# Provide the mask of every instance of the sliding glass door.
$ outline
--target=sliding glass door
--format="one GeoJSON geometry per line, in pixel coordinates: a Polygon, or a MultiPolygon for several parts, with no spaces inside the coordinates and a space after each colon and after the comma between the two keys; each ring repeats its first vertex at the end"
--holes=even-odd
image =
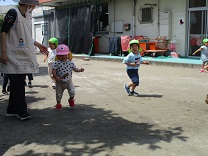
{"type": "MultiPolygon", "coordinates": [[[[188,37],[187,48],[188,51],[187,55],[189,56],[193,56],[192,53],[200,47],[200,46],[204,44],[202,42],[204,38],[207,38],[208,30],[208,11],[207,2],[208,0],[189,0],[188,17],[188,34],[187,39],[188,37]]],[[[197,56],[200,56],[200,53],[198,53],[197,56]]]]}

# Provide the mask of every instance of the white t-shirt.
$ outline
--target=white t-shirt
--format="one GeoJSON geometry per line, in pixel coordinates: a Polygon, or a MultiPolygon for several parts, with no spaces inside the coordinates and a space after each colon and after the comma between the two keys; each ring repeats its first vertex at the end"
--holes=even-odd
{"type": "Polygon", "coordinates": [[[50,63],[51,63],[55,61],[56,55],[56,49],[54,49],[52,50],[49,46],[48,50],[49,54],[48,55],[48,60],[47,58],[49,64],[50,63]]]}

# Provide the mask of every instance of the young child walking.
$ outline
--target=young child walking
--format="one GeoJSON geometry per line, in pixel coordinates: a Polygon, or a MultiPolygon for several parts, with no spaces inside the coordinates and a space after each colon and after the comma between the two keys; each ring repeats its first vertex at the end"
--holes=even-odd
{"type": "Polygon", "coordinates": [[[140,50],[139,41],[137,40],[132,40],[128,43],[130,44],[130,48],[131,52],[124,58],[123,63],[126,64],[126,68],[127,74],[131,80],[131,81],[128,85],[124,85],[125,92],[129,95],[133,95],[138,96],[138,94],[139,93],[135,92],[136,85],[137,87],[139,84],[139,75],[138,70],[140,66],[140,64],[147,64],[148,66],[149,62],[147,61],[143,61],[141,56],[140,54],[140,50]]]}
{"type": "Polygon", "coordinates": [[[28,74],[26,74],[25,78],[25,86],[28,86],[30,88],[34,87],[32,86],[33,74],[31,73],[28,74]],[[27,78],[26,77],[28,77],[28,85],[26,81],[27,78]]]}
{"type": "Polygon", "coordinates": [[[52,65],[55,60],[56,56],[56,49],[58,45],[58,40],[54,37],[52,38],[51,38],[48,40],[49,46],[48,50],[49,54],[47,55],[45,55],[44,62],[47,60],[48,64],[48,73],[52,81],[52,88],[55,89],[56,85],[56,81],[53,76],[52,71],[52,65]]]}
{"type": "Polygon", "coordinates": [[[9,81],[8,76],[7,74],[1,73],[1,75],[3,78],[2,92],[4,94],[8,94],[9,91],[10,93],[10,85],[9,81]]]}
{"type": "Polygon", "coordinates": [[[54,62],[52,66],[52,74],[56,81],[56,99],[57,103],[55,107],[56,107],[56,110],[62,110],[62,106],[61,101],[63,94],[64,90],[67,89],[70,97],[68,100],[70,107],[74,107],[75,106],[74,102],[75,90],[72,80],[72,71],[78,72],[82,72],[85,70],[82,68],[77,68],[75,64],[70,60],[69,59],[70,52],[68,46],[62,44],[58,46],[56,51],[57,61],[54,62]]]}
{"type": "Polygon", "coordinates": [[[208,60],[208,39],[204,38],[206,39],[203,39],[203,41],[204,45],[202,46],[193,53],[192,55],[194,55],[199,52],[201,52],[202,67],[199,72],[205,72],[203,71],[207,70],[208,60]]]}

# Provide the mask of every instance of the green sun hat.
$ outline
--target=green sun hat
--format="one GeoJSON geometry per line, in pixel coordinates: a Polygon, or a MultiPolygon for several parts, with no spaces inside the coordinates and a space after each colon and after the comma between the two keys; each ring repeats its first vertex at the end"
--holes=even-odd
{"type": "Polygon", "coordinates": [[[137,40],[131,40],[129,43],[129,45],[134,44],[138,44],[139,46],[139,41],[137,40]]]}
{"type": "Polygon", "coordinates": [[[48,42],[56,45],[57,47],[58,45],[58,40],[57,39],[53,37],[54,38],[50,38],[48,41],[48,42]]]}
{"type": "Polygon", "coordinates": [[[203,39],[203,43],[204,43],[208,42],[208,39],[203,39]]]}

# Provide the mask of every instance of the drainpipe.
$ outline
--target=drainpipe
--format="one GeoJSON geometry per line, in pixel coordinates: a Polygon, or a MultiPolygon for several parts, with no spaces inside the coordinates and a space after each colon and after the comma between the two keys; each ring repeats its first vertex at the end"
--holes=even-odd
{"type": "Polygon", "coordinates": [[[133,11],[132,24],[132,37],[136,36],[135,35],[135,21],[136,7],[136,0],[133,0],[133,11]]]}
{"type": "Polygon", "coordinates": [[[115,8],[116,0],[114,0],[114,5],[113,3],[114,7],[114,37],[115,35],[115,22],[116,24],[115,17],[115,11],[116,13],[115,8]]]}
{"type": "Polygon", "coordinates": [[[158,36],[160,36],[160,0],[158,0],[158,6],[157,4],[158,8],[158,36]]]}
{"type": "Polygon", "coordinates": [[[54,36],[56,36],[56,8],[54,8],[54,36]]]}

